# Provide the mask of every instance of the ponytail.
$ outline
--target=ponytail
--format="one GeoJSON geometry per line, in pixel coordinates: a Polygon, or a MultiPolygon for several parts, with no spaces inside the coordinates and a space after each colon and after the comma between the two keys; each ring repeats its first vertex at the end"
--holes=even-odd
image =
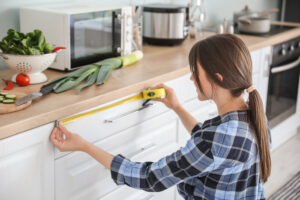
{"type": "Polygon", "coordinates": [[[271,172],[271,159],[270,155],[269,138],[268,129],[265,115],[262,101],[260,96],[257,90],[253,90],[253,91],[249,93],[249,104],[250,120],[255,130],[255,134],[257,139],[258,149],[260,162],[260,166],[261,178],[263,182],[266,182],[271,172]]]}

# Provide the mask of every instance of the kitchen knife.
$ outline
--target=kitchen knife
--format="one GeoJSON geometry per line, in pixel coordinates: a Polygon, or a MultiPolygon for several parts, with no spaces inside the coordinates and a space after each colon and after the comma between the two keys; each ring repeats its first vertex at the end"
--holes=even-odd
{"type": "Polygon", "coordinates": [[[28,102],[29,101],[39,98],[48,94],[52,92],[53,90],[53,88],[60,79],[52,83],[48,84],[42,86],[39,92],[34,92],[22,98],[17,101],[16,100],[16,105],[19,106],[23,104],[28,102]]]}

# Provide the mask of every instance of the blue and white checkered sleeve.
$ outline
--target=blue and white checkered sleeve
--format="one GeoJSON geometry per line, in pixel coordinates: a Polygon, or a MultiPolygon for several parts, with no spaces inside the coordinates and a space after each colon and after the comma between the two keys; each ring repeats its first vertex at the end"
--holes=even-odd
{"type": "Polygon", "coordinates": [[[213,167],[213,156],[211,152],[211,148],[212,142],[203,141],[199,136],[195,138],[191,138],[187,143],[186,146],[181,148],[177,151],[163,158],[156,162],[133,162],[120,155],[115,156],[111,165],[111,176],[116,184],[125,184],[131,187],[141,189],[148,191],[156,191],[156,192],[164,190],[183,181],[184,180],[208,171],[213,167]]]}

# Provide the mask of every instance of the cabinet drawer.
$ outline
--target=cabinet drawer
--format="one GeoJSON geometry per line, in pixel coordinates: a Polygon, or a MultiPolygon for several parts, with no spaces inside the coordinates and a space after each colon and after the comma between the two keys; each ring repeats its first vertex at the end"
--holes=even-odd
{"type": "Polygon", "coordinates": [[[126,200],[175,200],[176,188],[177,187],[173,187],[166,190],[158,193],[152,192],[148,192],[141,190],[139,190],[132,188],[124,186],[118,188],[114,191],[99,199],[100,200],[121,200],[119,199],[126,200]]]}
{"type": "MultiPolygon", "coordinates": [[[[167,199],[174,200],[176,195],[177,190],[175,186],[164,191],[158,193],[148,192],[141,190],[134,189],[127,186],[119,186],[114,190],[106,195],[100,198],[99,200],[112,200],[116,199],[133,200],[163,200],[167,199]]],[[[155,161],[162,157],[174,152],[180,147],[176,144],[171,144],[173,145],[168,145],[168,146],[158,150],[153,154],[150,157],[150,154],[141,154],[135,158],[138,161],[148,161],[152,157],[154,156],[153,160],[155,161]]]]}
{"type": "MultiPolygon", "coordinates": [[[[110,171],[105,168],[95,160],[88,155],[82,152],[75,152],[55,160],[55,174],[56,200],[61,200],[70,199],[74,200],[79,199],[97,199],[110,191],[116,187],[116,185],[111,178],[110,171]]],[[[125,130],[100,141],[94,144],[113,154],[121,153],[125,156],[134,160],[146,157],[152,160],[157,158],[157,153],[163,147],[176,142],[177,132],[177,124],[178,122],[173,112],[168,112],[158,117],[154,118],[143,123],[125,130]]]]}
{"type": "MultiPolygon", "coordinates": [[[[78,134],[88,141],[93,143],[100,140],[117,133],[128,128],[150,119],[169,110],[163,103],[152,101],[153,105],[146,108],[142,110],[130,112],[142,107],[143,100],[139,100],[134,102],[128,103],[105,110],[85,117],[77,120],[64,126],[70,131],[78,134]],[[114,119],[113,122],[104,122],[109,119],[114,119]]],[[[69,153],[66,152],[62,153],[57,149],[55,149],[55,159],[69,153]]],[[[96,108],[90,109],[95,110],[96,108]]]]}

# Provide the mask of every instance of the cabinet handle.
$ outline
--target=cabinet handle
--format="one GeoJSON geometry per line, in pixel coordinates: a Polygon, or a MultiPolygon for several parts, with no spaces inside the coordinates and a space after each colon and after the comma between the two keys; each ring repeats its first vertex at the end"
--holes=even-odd
{"type": "Polygon", "coordinates": [[[128,157],[131,159],[132,159],[139,155],[152,149],[156,147],[156,144],[154,143],[149,143],[145,145],[139,149],[140,150],[133,152],[135,153],[131,153],[128,157]]]}
{"type": "Polygon", "coordinates": [[[298,66],[300,63],[300,56],[298,59],[292,62],[285,65],[275,67],[271,69],[271,73],[276,74],[274,73],[278,73],[292,69],[296,67],[298,67],[298,66]]]}
{"type": "Polygon", "coordinates": [[[149,103],[137,109],[130,111],[127,112],[115,117],[108,119],[104,120],[104,123],[112,123],[116,121],[129,116],[130,115],[145,109],[151,106],[155,105],[156,104],[149,103]]]}
{"type": "Polygon", "coordinates": [[[270,72],[269,68],[271,63],[271,57],[268,53],[265,57],[266,61],[266,64],[263,69],[264,69],[263,74],[264,77],[269,77],[269,72],[270,72]]]}

